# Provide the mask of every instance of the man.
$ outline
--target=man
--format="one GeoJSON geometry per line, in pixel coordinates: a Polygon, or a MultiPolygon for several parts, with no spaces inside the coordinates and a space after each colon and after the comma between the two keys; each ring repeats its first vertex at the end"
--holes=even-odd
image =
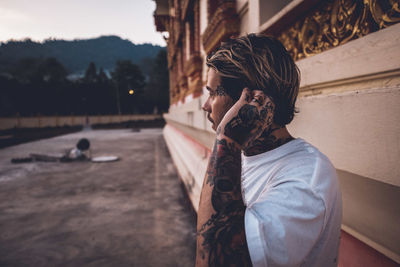
{"type": "Polygon", "coordinates": [[[206,60],[209,67],[207,86],[209,96],[203,107],[217,135],[210,159],[202,190],[198,214],[197,254],[196,266],[337,266],[337,261],[341,220],[341,195],[335,170],[326,156],[302,139],[292,137],[285,126],[293,120],[295,109],[295,102],[298,94],[300,74],[293,60],[280,42],[273,38],[261,35],[252,34],[225,42],[206,60]]]}

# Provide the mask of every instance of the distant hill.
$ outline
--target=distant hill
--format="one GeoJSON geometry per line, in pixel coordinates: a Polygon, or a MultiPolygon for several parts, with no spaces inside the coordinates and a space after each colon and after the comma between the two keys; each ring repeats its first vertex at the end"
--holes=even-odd
{"type": "Polygon", "coordinates": [[[125,59],[129,59],[134,63],[139,64],[147,58],[154,58],[157,54],[159,50],[164,48],[160,46],[149,44],[142,44],[136,45],[130,41],[122,39],[117,36],[103,36],[98,38],[68,41],[64,40],[55,40],[51,39],[47,40],[42,43],[32,41],[28,39],[21,41],[9,41],[4,43],[0,43],[0,71],[5,71],[14,65],[18,60],[29,57],[40,58],[54,57],[64,65],[69,73],[81,73],[85,71],[91,61],[95,63],[98,69],[101,67],[106,70],[113,70],[116,60],[125,59]]]}

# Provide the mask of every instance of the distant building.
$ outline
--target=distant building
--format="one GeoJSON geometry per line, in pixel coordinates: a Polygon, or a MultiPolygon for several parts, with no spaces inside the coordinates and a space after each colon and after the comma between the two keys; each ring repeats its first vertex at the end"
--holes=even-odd
{"type": "Polygon", "coordinates": [[[193,205],[196,210],[210,152],[215,136],[201,107],[206,99],[205,86],[207,69],[204,58],[223,41],[232,36],[258,32],[275,36],[281,40],[292,55],[301,71],[302,78],[299,98],[297,105],[300,111],[288,128],[295,137],[302,137],[315,145],[332,160],[338,172],[342,189],[344,206],[343,211],[342,239],[339,266],[397,266],[400,261],[400,81],[400,17],[398,1],[382,0],[353,1],[349,0],[296,0],[292,1],[274,0],[155,0],[157,5],[154,15],[157,30],[163,33],[167,41],[170,78],[170,95],[171,105],[168,113],[164,115],[167,122],[164,132],[166,141],[181,178],[185,185],[193,205]]]}
{"type": "Polygon", "coordinates": [[[67,77],[66,78],[71,81],[76,81],[83,78],[84,77],[84,73],[82,72],[78,73],[74,73],[67,75],[67,77]]]}

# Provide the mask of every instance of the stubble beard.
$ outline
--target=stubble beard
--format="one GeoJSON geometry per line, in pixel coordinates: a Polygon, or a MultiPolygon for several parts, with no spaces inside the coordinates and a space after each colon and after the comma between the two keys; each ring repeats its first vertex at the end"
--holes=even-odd
{"type": "Polygon", "coordinates": [[[213,119],[211,117],[211,113],[208,113],[207,118],[211,123],[212,124],[211,127],[214,131],[216,130],[215,123],[213,119]]]}

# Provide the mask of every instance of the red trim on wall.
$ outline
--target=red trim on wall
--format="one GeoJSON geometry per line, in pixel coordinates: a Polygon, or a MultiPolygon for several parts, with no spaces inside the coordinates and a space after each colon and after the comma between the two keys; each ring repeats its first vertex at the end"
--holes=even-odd
{"type": "Polygon", "coordinates": [[[376,250],[354,237],[346,232],[342,230],[341,233],[341,240],[339,252],[339,267],[395,267],[400,265],[398,264],[376,250]]]}

